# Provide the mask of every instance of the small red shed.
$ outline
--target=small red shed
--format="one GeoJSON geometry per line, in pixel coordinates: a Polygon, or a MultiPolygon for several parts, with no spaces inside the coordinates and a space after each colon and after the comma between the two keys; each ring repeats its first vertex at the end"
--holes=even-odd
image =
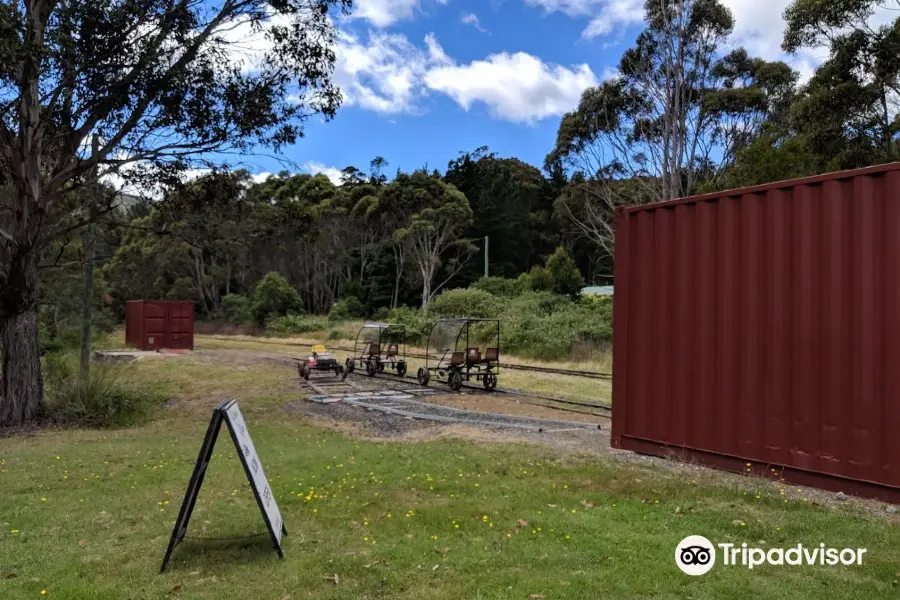
{"type": "Polygon", "coordinates": [[[127,302],[126,317],[126,343],[141,350],[178,349],[186,349],[193,350],[193,338],[194,322],[193,301],[136,300],[127,302]]]}

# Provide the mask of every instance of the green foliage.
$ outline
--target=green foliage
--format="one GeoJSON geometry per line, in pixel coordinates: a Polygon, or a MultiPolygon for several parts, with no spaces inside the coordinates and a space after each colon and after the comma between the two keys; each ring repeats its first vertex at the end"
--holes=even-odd
{"type": "Polygon", "coordinates": [[[333,329],[328,332],[327,339],[329,341],[351,340],[355,339],[355,335],[351,333],[343,331],[339,329],[333,329]]]}
{"type": "Polygon", "coordinates": [[[548,291],[552,290],[554,284],[552,275],[546,267],[539,265],[535,265],[529,272],[527,276],[527,280],[532,291],[548,291]]]}
{"type": "Polygon", "coordinates": [[[324,331],[328,328],[328,320],[320,317],[297,315],[286,315],[273,318],[267,323],[267,328],[269,332],[275,335],[291,335],[324,331]]]}
{"type": "Polygon", "coordinates": [[[457,289],[444,291],[433,300],[431,310],[436,317],[460,317],[483,318],[497,317],[503,306],[503,300],[492,294],[483,290],[469,288],[471,289],[457,289]]]}
{"type": "Polygon", "coordinates": [[[221,299],[221,311],[224,318],[230,323],[238,325],[248,324],[252,318],[250,307],[250,300],[245,296],[238,294],[228,294],[221,299]]]}
{"type": "Polygon", "coordinates": [[[87,378],[82,378],[79,373],[78,357],[73,354],[48,354],[43,360],[45,383],[45,409],[48,419],[61,424],[74,424],[91,427],[122,427],[138,425],[150,419],[154,412],[169,396],[159,387],[137,386],[129,377],[132,365],[93,363],[87,378]]]}
{"type": "Polygon", "coordinates": [[[366,316],[366,306],[355,296],[348,296],[338,301],[332,308],[328,315],[329,321],[339,321],[362,318],[366,316]]]}
{"type": "Polygon", "coordinates": [[[374,313],[372,317],[374,321],[380,322],[388,320],[390,316],[391,311],[389,307],[382,306],[377,309],[374,313]]]}
{"type": "Polygon", "coordinates": [[[258,325],[265,325],[269,319],[286,315],[290,312],[300,311],[301,305],[300,296],[296,289],[278,272],[269,272],[256,286],[252,300],[251,311],[253,318],[258,325]]]}
{"type": "Polygon", "coordinates": [[[572,298],[576,298],[585,285],[583,277],[574,261],[568,253],[563,247],[559,247],[550,257],[547,261],[546,266],[552,280],[552,291],[558,294],[566,295],[572,298]]]}
{"type": "Polygon", "coordinates": [[[499,297],[508,298],[515,298],[531,288],[527,279],[521,277],[514,279],[501,277],[491,276],[476,280],[470,287],[470,289],[482,290],[499,297]]]}
{"type": "Polygon", "coordinates": [[[433,324],[434,320],[420,310],[406,307],[399,307],[390,312],[389,319],[391,322],[404,325],[406,329],[406,339],[408,344],[415,345],[425,345],[428,334],[433,324]]]}
{"type": "MultiPolygon", "coordinates": [[[[535,167],[515,158],[501,158],[490,152],[486,146],[466,153],[449,163],[445,179],[466,195],[473,212],[473,221],[464,233],[464,237],[474,240],[480,248],[485,236],[489,236],[490,273],[507,277],[515,277],[539,261],[555,247],[559,233],[559,223],[552,219],[555,191],[552,183],[535,167]]],[[[481,260],[471,260],[461,274],[461,283],[469,285],[483,273],[481,260]]],[[[485,289],[492,293],[503,295],[492,289],[485,289]]]]}
{"type": "Polygon", "coordinates": [[[564,296],[555,296],[545,293],[529,293],[515,300],[503,314],[502,329],[503,350],[522,356],[546,360],[563,360],[569,358],[577,346],[587,344],[596,347],[606,347],[612,340],[612,302],[579,301],[575,302],[564,296]]]}

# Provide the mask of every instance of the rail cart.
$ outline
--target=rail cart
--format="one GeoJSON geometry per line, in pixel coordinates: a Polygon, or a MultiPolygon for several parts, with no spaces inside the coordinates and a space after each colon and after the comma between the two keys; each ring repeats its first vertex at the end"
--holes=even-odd
{"type": "Polygon", "coordinates": [[[417,378],[419,384],[425,386],[433,376],[437,379],[446,382],[455,392],[462,388],[463,382],[480,381],[488,392],[496,388],[500,366],[499,360],[500,350],[500,319],[456,318],[454,319],[440,319],[433,324],[428,336],[425,366],[418,369],[417,378]],[[485,347],[483,352],[479,346],[485,347]]]}
{"type": "Polygon", "coordinates": [[[407,371],[407,364],[405,334],[405,326],[401,324],[385,323],[366,323],[360,329],[355,341],[353,355],[345,360],[345,373],[352,373],[358,368],[372,376],[387,369],[395,372],[397,376],[404,377],[407,371]]]}
{"type": "Polygon", "coordinates": [[[298,360],[298,375],[305,380],[309,380],[311,376],[312,371],[332,371],[336,377],[344,376],[344,368],[338,361],[336,357],[333,353],[328,352],[324,345],[319,344],[312,346],[312,353],[310,357],[298,360]]]}

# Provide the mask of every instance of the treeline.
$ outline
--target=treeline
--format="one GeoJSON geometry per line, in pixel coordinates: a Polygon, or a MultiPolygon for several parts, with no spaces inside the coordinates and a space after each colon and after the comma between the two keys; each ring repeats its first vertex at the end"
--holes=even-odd
{"type": "MultiPolygon", "coordinates": [[[[566,239],[566,223],[554,214],[555,186],[536,169],[515,159],[500,159],[481,148],[454,161],[443,175],[437,172],[398,173],[390,181],[381,173],[387,162],[375,158],[368,173],[352,168],[344,169],[342,184],[335,185],[323,175],[281,173],[256,184],[247,172],[211,172],[171,192],[159,201],[139,201],[110,225],[121,233],[117,244],[112,244],[102,266],[103,281],[115,314],[122,315],[125,301],[140,298],[193,299],[201,316],[217,319],[245,302],[251,314],[256,286],[270,273],[278,273],[297,292],[297,300],[288,302],[293,313],[325,314],[342,298],[348,301],[353,316],[369,315],[381,308],[427,305],[443,289],[466,286],[483,275],[484,238],[488,236],[490,275],[514,277],[539,265],[566,239]]],[[[582,270],[590,274],[601,266],[591,264],[589,246],[568,242],[565,250],[583,261],[582,270]]]]}

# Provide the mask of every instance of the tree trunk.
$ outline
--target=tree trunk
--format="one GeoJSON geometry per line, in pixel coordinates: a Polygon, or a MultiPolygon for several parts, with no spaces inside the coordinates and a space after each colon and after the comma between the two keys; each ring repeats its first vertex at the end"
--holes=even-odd
{"type": "Polygon", "coordinates": [[[32,419],[41,405],[43,397],[43,386],[41,370],[37,309],[35,305],[23,312],[13,314],[0,321],[0,374],[0,426],[10,426],[19,425],[32,419]]]}

